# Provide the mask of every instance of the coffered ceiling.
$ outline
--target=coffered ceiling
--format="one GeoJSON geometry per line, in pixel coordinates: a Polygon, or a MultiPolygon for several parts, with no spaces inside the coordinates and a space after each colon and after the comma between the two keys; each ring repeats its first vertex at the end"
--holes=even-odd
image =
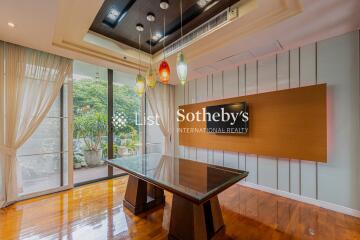
{"type": "MultiPolygon", "coordinates": [[[[139,23],[144,26],[144,30],[141,35],[141,49],[146,52],[150,53],[150,43],[152,44],[153,53],[158,51],[163,48],[163,38],[164,34],[163,25],[163,19],[165,15],[166,22],[165,26],[166,38],[165,43],[171,43],[180,38],[181,34],[180,28],[181,24],[180,17],[180,0],[169,0],[169,7],[166,11],[160,8],[160,0],[105,0],[91,25],[90,30],[104,36],[138,49],[138,32],[135,27],[139,23]],[[155,20],[151,25],[153,36],[150,42],[150,24],[147,20],[146,17],[149,12],[155,15],[155,20]]],[[[183,0],[183,33],[185,34],[189,32],[235,3],[239,2],[239,0],[183,0]]]]}

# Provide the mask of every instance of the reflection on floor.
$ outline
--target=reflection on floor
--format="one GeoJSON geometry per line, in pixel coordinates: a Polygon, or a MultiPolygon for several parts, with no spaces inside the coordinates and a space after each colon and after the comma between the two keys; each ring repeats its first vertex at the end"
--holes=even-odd
{"type": "Polygon", "coordinates": [[[107,177],[108,175],[108,165],[100,165],[102,166],[83,168],[85,167],[78,169],[74,169],[74,182],[75,184],[78,183],[86,182],[97,179],[107,177]]]}
{"type": "Polygon", "coordinates": [[[54,173],[46,176],[37,177],[33,177],[29,179],[22,179],[22,186],[21,190],[20,195],[25,195],[47,190],[57,188],[60,186],[60,173],[54,173]]]}
{"type": "MultiPolygon", "coordinates": [[[[56,188],[60,186],[60,173],[54,173],[47,176],[36,177],[32,177],[28,179],[22,179],[22,190],[21,195],[24,195],[34,193],[41,191],[45,191],[51,189],[56,188]]],[[[108,177],[108,165],[101,165],[94,167],[85,167],[78,169],[74,169],[74,184],[86,182],[98,179],[108,177]]],[[[124,173],[118,169],[114,169],[114,174],[119,174],[124,173]]]]}
{"type": "MultiPolygon", "coordinates": [[[[95,239],[166,239],[171,206],[171,194],[166,194],[166,205],[164,209],[160,209],[140,216],[135,216],[122,206],[122,201],[126,187],[127,177],[87,185],[67,191],[17,203],[5,209],[0,210],[0,239],[84,239],[88,240],[95,239]]],[[[355,218],[259,191],[241,186],[235,185],[224,192],[219,197],[224,217],[226,228],[213,239],[324,239],[328,240],[335,239],[360,239],[360,219],[355,218]]]]}

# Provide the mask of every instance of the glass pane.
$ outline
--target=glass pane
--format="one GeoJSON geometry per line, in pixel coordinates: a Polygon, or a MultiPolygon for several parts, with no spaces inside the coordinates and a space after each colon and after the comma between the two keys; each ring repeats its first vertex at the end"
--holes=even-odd
{"type": "Polygon", "coordinates": [[[132,156],[110,160],[111,164],[115,165],[128,172],[134,175],[140,176],[149,182],[157,185],[164,189],[173,193],[175,192],[186,197],[194,202],[201,203],[210,197],[224,190],[231,185],[246,177],[248,172],[226,168],[184,159],[157,154],[145,154],[147,155],[136,156],[132,156]]]}
{"type": "MultiPolygon", "coordinates": [[[[47,116],[48,117],[59,117],[60,115],[60,93],[55,100],[47,116]]],[[[63,115],[64,117],[68,117],[68,104],[67,100],[68,96],[68,84],[64,84],[63,89],[63,98],[64,102],[63,107],[63,115]]]]}
{"type": "MultiPolygon", "coordinates": [[[[67,118],[64,119],[63,129],[63,133],[64,140],[63,145],[63,149],[61,149],[61,123],[63,120],[60,116],[60,98],[58,97],[52,106],[46,118],[42,121],[38,127],[28,140],[17,150],[17,157],[19,168],[19,178],[18,180],[22,195],[28,194],[60,187],[61,185],[60,159],[63,154],[63,163],[67,165],[68,157],[66,152],[68,148],[67,141],[67,118]]],[[[68,176],[62,175],[63,179],[66,180],[62,185],[66,185],[68,176]]],[[[63,174],[68,174],[66,166],[65,165],[63,174]]],[[[66,91],[66,86],[63,90],[66,91]]]]}
{"type": "MultiPolygon", "coordinates": [[[[138,96],[135,92],[136,75],[118,71],[114,71],[113,97],[114,127],[114,157],[122,157],[142,154],[142,127],[139,123],[139,120],[142,115],[142,97],[138,96]]],[[[114,170],[114,175],[124,173],[116,168],[114,170]]]]}
{"type": "MultiPolygon", "coordinates": [[[[146,153],[162,153],[163,140],[163,136],[159,126],[156,124],[147,124],[146,127],[146,153]]],[[[147,117],[152,117],[152,119],[156,119],[151,109],[150,105],[148,101],[146,101],[147,107],[146,106],[147,113],[147,117]]]]}
{"type": "Polygon", "coordinates": [[[43,121],[34,133],[17,152],[18,156],[38,154],[49,153],[60,153],[60,126],[61,118],[45,118],[43,121]]]}
{"type": "Polygon", "coordinates": [[[55,100],[47,116],[50,117],[59,117],[60,115],[60,96],[58,96],[55,100]]]}
{"type": "Polygon", "coordinates": [[[107,147],[107,132],[108,96],[107,92],[108,90],[107,69],[75,60],[73,68],[73,115],[74,127],[73,138],[74,160],[74,183],[84,182],[101,178],[108,176],[107,167],[103,161],[106,157],[107,147]]]}
{"type": "MultiPolygon", "coordinates": [[[[17,157],[20,172],[19,177],[20,175],[20,182],[19,186],[21,190],[21,195],[24,195],[36,192],[43,191],[59,187],[60,185],[60,154],[59,153],[55,154],[45,154],[41,155],[21,156],[17,157]]],[[[67,153],[65,153],[64,156],[65,161],[67,161],[67,153]]]]}

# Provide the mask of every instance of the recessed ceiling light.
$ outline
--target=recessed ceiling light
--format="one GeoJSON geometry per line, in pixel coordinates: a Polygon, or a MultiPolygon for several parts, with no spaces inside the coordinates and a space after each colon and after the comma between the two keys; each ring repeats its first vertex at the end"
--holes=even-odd
{"type": "Polygon", "coordinates": [[[114,21],[119,17],[120,13],[119,11],[115,9],[111,9],[107,16],[110,20],[114,21]]]}
{"type": "Polygon", "coordinates": [[[15,24],[12,22],[8,22],[8,26],[12,28],[15,28],[15,24]]]}
{"type": "Polygon", "coordinates": [[[152,36],[152,38],[154,41],[158,41],[162,36],[162,34],[158,32],[156,33],[152,36]]]}

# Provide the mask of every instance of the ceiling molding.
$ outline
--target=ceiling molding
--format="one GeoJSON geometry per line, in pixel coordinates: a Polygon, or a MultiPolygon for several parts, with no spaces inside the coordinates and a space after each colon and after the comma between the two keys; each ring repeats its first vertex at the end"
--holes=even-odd
{"type": "MultiPolygon", "coordinates": [[[[84,2],[81,0],[60,0],[53,40],[53,45],[59,47],[73,51],[93,57],[99,58],[116,64],[119,64],[132,69],[137,69],[146,70],[146,65],[141,64],[139,67],[138,60],[138,50],[128,46],[124,45],[121,51],[121,53],[112,51],[111,50],[86,41],[84,39],[89,30],[92,22],[103,2],[103,0],[88,0],[86,9],[84,6],[84,2]]],[[[147,53],[142,52],[142,62],[146,64],[149,62],[149,57],[147,53]]]]}

